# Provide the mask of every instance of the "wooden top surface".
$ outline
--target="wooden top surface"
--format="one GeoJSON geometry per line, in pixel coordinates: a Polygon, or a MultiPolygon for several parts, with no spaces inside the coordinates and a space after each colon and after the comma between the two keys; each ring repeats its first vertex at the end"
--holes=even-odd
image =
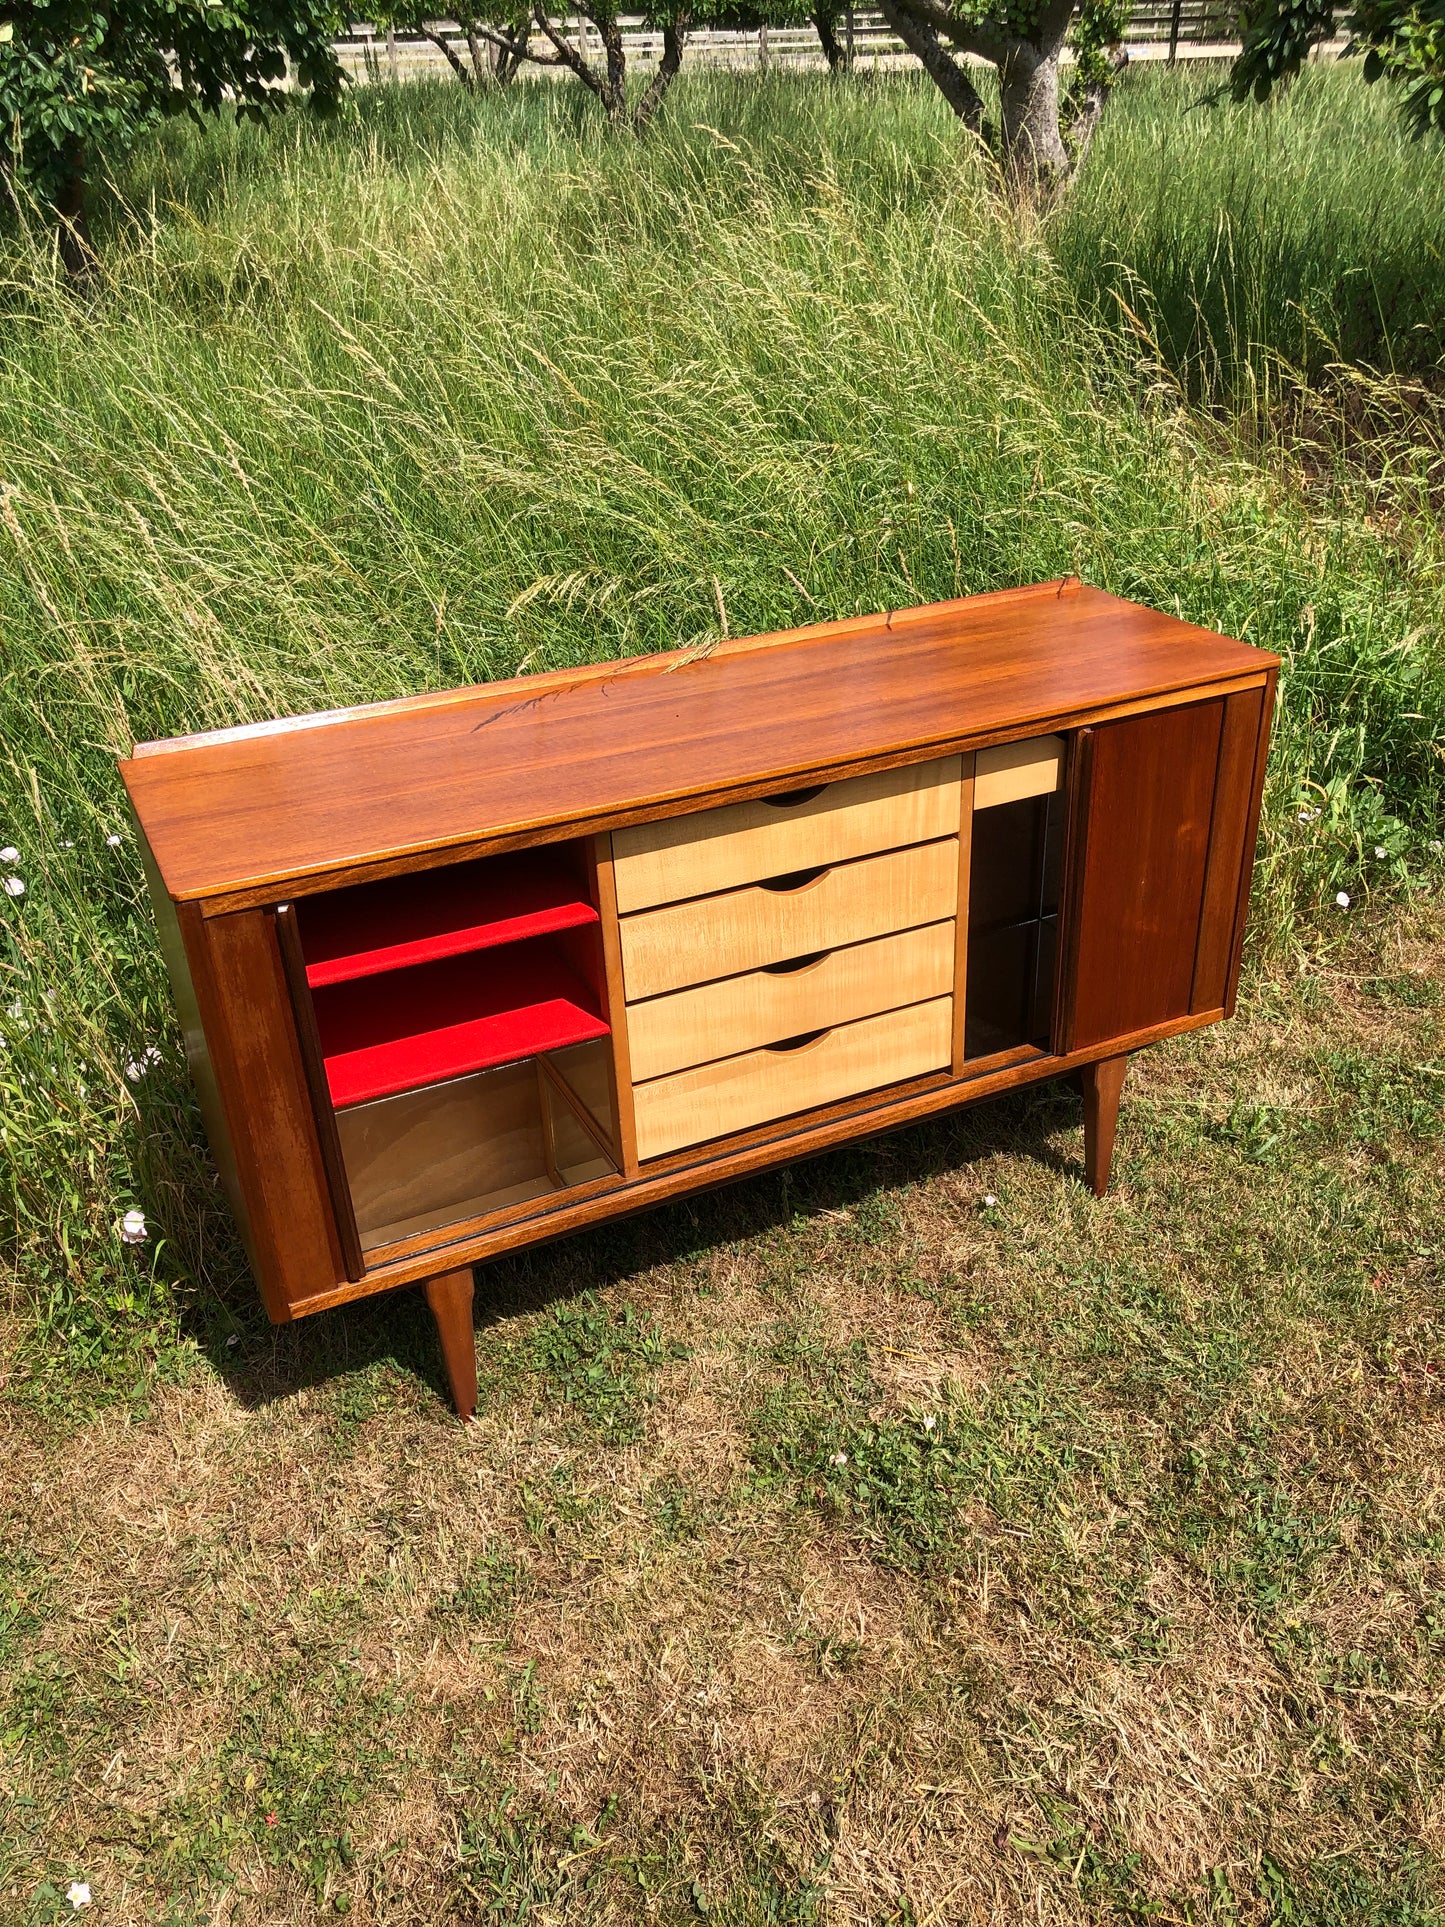
{"type": "Polygon", "coordinates": [[[1267,671],[1279,658],[1069,580],[717,645],[709,654],[681,651],[141,746],[120,770],[169,892],[178,900],[226,898],[424,853],[552,832],[584,831],[758,786],[941,747],[1040,731],[1120,704],[1267,671]]]}

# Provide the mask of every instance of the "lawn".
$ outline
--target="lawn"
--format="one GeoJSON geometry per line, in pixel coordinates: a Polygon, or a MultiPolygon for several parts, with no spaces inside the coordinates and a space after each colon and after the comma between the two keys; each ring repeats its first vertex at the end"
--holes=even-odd
{"type": "Polygon", "coordinates": [[[1199,72],[1131,76],[1071,203],[1042,222],[1009,217],[937,100],[910,82],[686,76],[646,144],[606,139],[566,87],[473,101],[443,86],[359,93],[333,126],[165,131],[114,184],[101,284],[77,303],[24,236],[0,247],[0,837],[26,890],[0,901],[0,1252],[5,1274],[0,1533],[0,1922],[71,1918],[68,1883],[89,1882],[95,1922],[897,1922],[1433,1922],[1445,1919],[1445,1660],[1441,1256],[1445,1238],[1445,657],[1440,630],[1445,168],[1350,71],[1313,70],[1268,114],[1202,107],[1199,72]],[[414,1293],[272,1331],[261,1316],[201,1139],[113,760],[137,739],[981,590],[1069,571],[1285,655],[1244,1002],[1235,1024],[1159,1047],[1131,1070],[1110,1198],[1084,1190],[1078,1098],[1052,1086],[493,1267],[478,1279],[481,1419],[463,1432],[448,1415],[427,1312],[414,1293]],[[117,1238],[127,1208],[152,1225],[145,1247],[117,1238]]]}

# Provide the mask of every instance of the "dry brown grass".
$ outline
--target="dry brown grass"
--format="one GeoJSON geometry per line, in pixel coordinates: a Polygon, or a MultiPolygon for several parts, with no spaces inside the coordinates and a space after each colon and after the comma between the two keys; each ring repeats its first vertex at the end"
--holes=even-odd
{"type": "Polygon", "coordinates": [[[447,1416],[422,1311],[405,1299],[273,1336],[257,1329],[145,1403],[66,1421],[17,1398],[3,1416],[9,1628],[0,1698],[8,1786],[0,1919],[68,1916],[66,1881],[88,1879],[98,1922],[475,1921],[1065,1922],[1127,1918],[1423,1922],[1437,1917],[1445,1827],[1438,1734],[1444,1698],[1440,1091],[1442,1000],[1438,909],[1383,918],[1289,986],[1258,987],[1239,1022],[1147,1056],[1130,1079],[1114,1193],[1096,1206],[1078,1181],[1078,1108],[1065,1093],[1011,1101],[483,1274],[483,1416],[464,1432],[447,1416]],[[994,1470],[889,1486],[892,1451],[930,1414],[956,1451],[995,1450],[994,1470]],[[807,1455],[830,1427],[883,1469],[870,1497],[807,1455]],[[616,1390],[600,1404],[558,1365],[547,1334],[613,1360],[616,1390]]]}

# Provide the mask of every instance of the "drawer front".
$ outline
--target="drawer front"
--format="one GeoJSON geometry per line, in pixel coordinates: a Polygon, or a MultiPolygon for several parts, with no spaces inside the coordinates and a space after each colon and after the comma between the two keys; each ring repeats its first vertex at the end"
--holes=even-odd
{"type": "Polygon", "coordinates": [[[827,952],[798,966],[783,964],[630,1005],[627,1020],[632,1076],[639,1082],[792,1037],[951,993],[954,969],[955,923],[950,919],[922,928],[827,952]]]}
{"type": "Polygon", "coordinates": [[[958,833],[960,817],[960,757],[953,756],[906,768],[882,771],[821,786],[616,831],[611,838],[619,912],[625,913],[737,887],[760,880],[958,833]]]}
{"type": "Polygon", "coordinates": [[[1055,734],[1002,745],[978,752],[975,758],[973,804],[975,811],[1054,792],[1062,785],[1064,739],[1055,734]]]}
{"type": "Polygon", "coordinates": [[[755,1050],[636,1086],[634,1093],[638,1156],[644,1160],[947,1067],[951,1056],[952,1000],[949,996],[833,1028],[798,1048],[755,1050]]]}
{"type": "Polygon", "coordinates": [[[626,995],[628,1002],[952,917],[956,909],[959,854],[957,837],[830,868],[795,887],[755,886],[621,918],[620,933],[626,995]]]}

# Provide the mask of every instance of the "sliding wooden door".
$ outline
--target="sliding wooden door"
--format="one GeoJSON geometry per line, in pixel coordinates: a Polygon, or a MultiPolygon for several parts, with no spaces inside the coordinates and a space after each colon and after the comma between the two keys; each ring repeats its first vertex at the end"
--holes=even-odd
{"type": "Polygon", "coordinates": [[[1220,1010],[1230,1001],[1248,857],[1256,829],[1267,689],[1260,689],[1111,722],[1078,733],[1075,750],[1060,1036],[1063,1050],[1082,1049],[1194,1014],[1220,1010]]]}

